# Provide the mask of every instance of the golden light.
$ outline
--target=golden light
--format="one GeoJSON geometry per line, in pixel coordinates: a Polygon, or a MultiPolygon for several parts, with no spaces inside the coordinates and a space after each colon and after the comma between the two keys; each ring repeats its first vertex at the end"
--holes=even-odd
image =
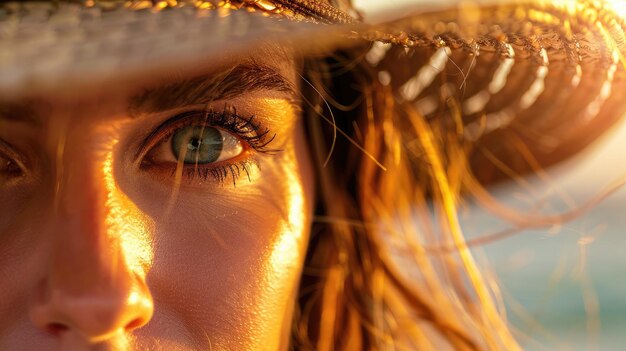
{"type": "Polygon", "coordinates": [[[608,0],[608,1],[610,5],[621,17],[626,18],[626,1],[624,0],[608,0]]]}
{"type": "MultiPolygon", "coordinates": [[[[307,214],[308,210],[302,176],[303,171],[300,167],[294,150],[286,150],[282,159],[274,164],[276,173],[280,173],[281,180],[276,186],[280,187],[279,191],[284,197],[281,201],[280,210],[275,215],[280,216],[280,220],[276,225],[274,230],[275,235],[271,246],[264,278],[267,285],[266,290],[273,295],[267,309],[276,311],[276,315],[261,315],[262,318],[285,318],[282,320],[290,320],[293,306],[292,301],[297,297],[297,284],[304,255],[305,244],[310,219],[307,214]],[[285,283],[291,281],[291,285],[285,283]],[[291,301],[289,304],[284,301],[291,301]]],[[[264,349],[279,349],[287,339],[283,331],[290,330],[280,323],[276,323],[269,333],[280,337],[276,338],[274,345],[262,345],[264,349]]],[[[283,100],[266,99],[264,103],[283,111],[287,115],[295,115],[293,109],[283,100]]],[[[267,173],[270,166],[262,168],[267,173]]]]}
{"type": "MultiPolygon", "coordinates": [[[[301,170],[298,166],[297,158],[292,149],[279,164],[283,165],[280,171],[284,173],[284,178],[283,183],[286,200],[287,210],[285,214],[280,215],[284,217],[281,225],[280,232],[274,245],[270,263],[271,267],[271,271],[280,271],[281,267],[294,265],[300,258],[299,245],[303,239],[302,236],[305,231],[306,220],[305,213],[306,210],[305,197],[301,175],[301,170]]],[[[280,106],[285,105],[285,101],[278,101],[269,99],[265,102],[271,106],[280,106]]],[[[288,114],[293,114],[292,109],[287,107],[288,114]]]]}
{"type": "Polygon", "coordinates": [[[117,236],[115,239],[119,240],[126,263],[133,272],[145,276],[153,261],[153,252],[149,235],[150,231],[146,228],[147,222],[141,218],[140,212],[136,207],[118,188],[114,177],[113,168],[113,158],[112,151],[108,150],[106,155],[102,171],[103,173],[107,198],[105,206],[107,210],[106,224],[108,234],[117,236]]]}
{"type": "Polygon", "coordinates": [[[288,199],[289,207],[287,218],[284,224],[284,228],[280,234],[272,252],[271,265],[277,269],[286,265],[291,265],[299,260],[299,247],[298,243],[302,240],[302,234],[304,230],[305,219],[304,214],[304,195],[301,186],[302,182],[297,176],[294,171],[286,171],[286,180],[285,182],[288,186],[290,195],[288,199]]]}

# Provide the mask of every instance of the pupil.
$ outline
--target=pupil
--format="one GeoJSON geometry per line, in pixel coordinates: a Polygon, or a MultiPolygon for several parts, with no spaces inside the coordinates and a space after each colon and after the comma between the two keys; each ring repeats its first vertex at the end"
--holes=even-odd
{"type": "Polygon", "coordinates": [[[200,147],[201,143],[202,143],[200,139],[194,138],[195,139],[191,139],[190,143],[189,143],[191,147],[188,149],[192,150],[196,150],[200,147]]]}

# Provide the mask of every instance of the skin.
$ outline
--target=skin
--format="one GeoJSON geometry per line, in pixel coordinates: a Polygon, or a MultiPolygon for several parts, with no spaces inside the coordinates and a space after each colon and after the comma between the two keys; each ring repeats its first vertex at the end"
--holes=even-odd
{"type": "MultiPolygon", "coordinates": [[[[274,350],[287,348],[292,316],[312,218],[314,188],[309,157],[295,95],[271,89],[258,89],[200,104],[191,103],[164,109],[129,110],[133,96],[97,94],[87,98],[57,100],[40,96],[20,103],[21,109],[5,108],[0,125],[0,206],[0,317],[0,350],[134,350],[153,349],[274,350]],[[234,179],[230,173],[223,181],[211,177],[189,176],[180,168],[166,141],[149,141],[152,130],[184,111],[224,110],[225,106],[234,107],[238,116],[252,116],[275,136],[265,152],[257,151],[240,138],[244,151],[231,160],[250,161],[246,174],[234,179]],[[148,167],[142,161],[150,156],[153,161],[148,167]]],[[[295,64],[287,58],[261,52],[253,54],[254,62],[274,69],[292,86],[297,87],[295,64]]],[[[234,62],[250,62],[252,58],[241,58],[234,62]]]]}

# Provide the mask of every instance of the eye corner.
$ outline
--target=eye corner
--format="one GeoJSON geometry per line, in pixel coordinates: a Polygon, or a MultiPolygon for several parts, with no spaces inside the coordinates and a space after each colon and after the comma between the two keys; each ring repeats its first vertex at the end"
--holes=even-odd
{"type": "Polygon", "coordinates": [[[7,158],[0,154],[0,186],[6,186],[11,185],[24,180],[27,178],[27,173],[26,169],[17,162],[7,158]]]}
{"type": "Polygon", "coordinates": [[[17,180],[25,178],[28,174],[28,168],[25,162],[13,148],[4,141],[0,140],[0,182],[5,183],[12,180],[17,180]]]}

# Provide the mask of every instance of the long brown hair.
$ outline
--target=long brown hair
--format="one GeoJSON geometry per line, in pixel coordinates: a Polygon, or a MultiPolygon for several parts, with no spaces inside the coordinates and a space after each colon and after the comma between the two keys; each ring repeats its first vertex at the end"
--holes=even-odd
{"type": "Polygon", "coordinates": [[[452,169],[445,164],[443,152],[454,153],[451,138],[434,129],[414,110],[395,105],[390,87],[382,84],[362,64],[346,71],[355,58],[336,56],[322,64],[318,61],[307,62],[303,94],[311,107],[306,117],[319,181],[318,206],[303,277],[294,331],[293,348],[298,350],[443,349],[447,346],[459,349],[513,349],[517,347],[506,326],[479,271],[462,242],[454,208],[464,171],[460,151],[454,164],[459,169],[452,169]],[[426,252],[425,246],[459,244],[456,252],[426,252]],[[438,223],[434,223],[428,211],[432,208],[441,215],[438,223]],[[439,149],[444,142],[447,150],[439,149]]]}
{"type": "Polygon", "coordinates": [[[477,266],[464,239],[457,217],[457,207],[467,194],[491,202],[483,185],[542,169],[580,151],[618,120],[624,104],[614,95],[607,97],[592,119],[581,123],[576,131],[569,127],[575,123],[567,119],[593,102],[588,99],[601,95],[602,82],[584,80],[571,89],[572,76],[598,71],[612,84],[624,84],[624,66],[615,64],[616,53],[624,53],[624,43],[617,40],[623,32],[616,16],[591,2],[581,1],[571,10],[543,4],[526,3],[473,9],[497,27],[484,26],[484,32],[466,36],[453,20],[461,18],[463,9],[423,16],[417,26],[423,34],[405,37],[404,47],[386,47],[388,56],[407,57],[405,64],[383,69],[365,61],[372,46],[306,62],[302,85],[305,115],[318,181],[318,204],[294,322],[292,348],[298,350],[463,349],[520,349],[509,327],[496,282],[477,266]],[[410,99],[398,95],[399,86],[407,81],[393,82],[394,72],[433,64],[432,57],[444,49],[450,70],[435,70],[436,84],[424,83],[435,98],[435,108],[426,113],[414,96],[410,99]],[[512,118],[505,127],[488,130],[480,140],[468,133],[468,126],[483,123],[490,108],[497,110],[504,107],[512,118]],[[486,89],[503,60],[515,58],[518,68],[511,73],[502,94],[486,89]],[[463,104],[482,89],[493,95],[483,110],[468,114],[463,104]],[[545,84],[545,90],[530,94],[533,81],[545,84]],[[550,138],[561,142],[548,148],[542,142],[550,138]],[[604,25],[610,28],[610,35],[596,29],[604,25]],[[470,77],[480,59],[478,73],[470,77]],[[481,48],[489,53],[479,58],[481,48]],[[451,69],[461,73],[451,77],[451,69]]]}

